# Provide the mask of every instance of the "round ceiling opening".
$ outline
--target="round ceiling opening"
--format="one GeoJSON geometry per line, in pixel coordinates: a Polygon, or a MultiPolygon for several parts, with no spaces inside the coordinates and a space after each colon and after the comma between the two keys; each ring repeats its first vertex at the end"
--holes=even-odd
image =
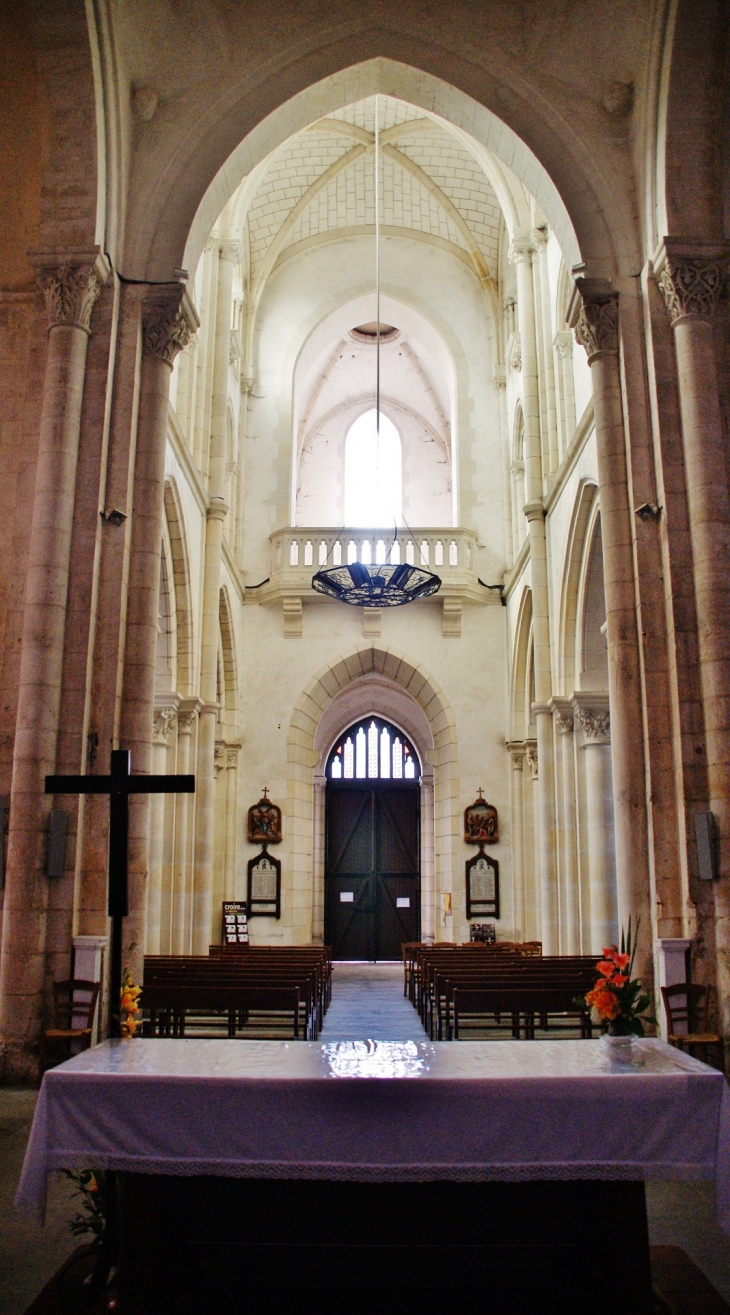
{"type": "MultiPolygon", "coordinates": [[[[376,343],[378,335],[378,324],[375,320],[354,327],[351,332],[354,337],[360,340],[372,343],[376,343]]],[[[380,339],[381,343],[392,340],[398,336],[399,330],[394,326],[380,322],[380,339]]]]}

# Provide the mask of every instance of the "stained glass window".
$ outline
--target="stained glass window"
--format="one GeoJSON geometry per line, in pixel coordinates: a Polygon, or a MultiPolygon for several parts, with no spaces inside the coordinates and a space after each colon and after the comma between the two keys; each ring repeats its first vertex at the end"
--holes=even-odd
{"type": "Polygon", "coordinates": [[[420,778],[421,770],[418,755],[412,743],[398,728],[379,717],[370,717],[349,728],[333,748],[328,758],[326,774],[329,779],[340,781],[366,780],[378,780],[402,782],[415,782],[420,778]]]}

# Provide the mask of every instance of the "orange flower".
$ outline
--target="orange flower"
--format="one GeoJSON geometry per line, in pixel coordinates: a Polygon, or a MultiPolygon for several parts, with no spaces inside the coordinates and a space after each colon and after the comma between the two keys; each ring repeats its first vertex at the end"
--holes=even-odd
{"type": "Polygon", "coordinates": [[[620,973],[616,973],[612,980],[611,985],[621,989],[629,980],[628,976],[620,973]]]}
{"type": "Polygon", "coordinates": [[[620,1008],[618,1000],[614,993],[600,982],[586,997],[586,1003],[595,1008],[600,1017],[611,1020],[616,1018],[620,1012],[620,1008]]]}
{"type": "Polygon", "coordinates": [[[614,971],[614,966],[611,962],[602,961],[597,964],[597,971],[606,978],[610,978],[614,971]]]}
{"type": "Polygon", "coordinates": [[[614,957],[614,962],[619,969],[624,969],[630,964],[630,956],[627,954],[621,954],[617,953],[614,957]]]}
{"type": "Polygon", "coordinates": [[[603,954],[604,958],[609,959],[613,959],[614,955],[618,952],[616,944],[611,946],[603,948],[603,954]]]}

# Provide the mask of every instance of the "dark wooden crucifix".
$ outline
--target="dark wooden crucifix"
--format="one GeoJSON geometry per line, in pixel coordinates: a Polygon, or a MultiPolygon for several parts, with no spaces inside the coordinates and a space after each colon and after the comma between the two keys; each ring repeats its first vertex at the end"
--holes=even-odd
{"type": "Polygon", "coordinates": [[[45,792],[49,794],[110,794],[108,913],[112,924],[110,968],[109,1036],[121,1037],[122,931],[124,918],[128,913],[128,802],[130,794],[175,793],[195,793],[195,775],[131,775],[130,751],[121,749],[111,751],[110,775],[52,775],[45,778],[45,792]]]}

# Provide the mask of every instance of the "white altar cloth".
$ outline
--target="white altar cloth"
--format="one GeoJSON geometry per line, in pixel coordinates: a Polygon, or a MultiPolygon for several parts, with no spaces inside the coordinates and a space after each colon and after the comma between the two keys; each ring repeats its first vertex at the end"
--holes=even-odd
{"type": "Polygon", "coordinates": [[[717,1220],[730,1233],[730,1092],[722,1074],[653,1038],[636,1043],[636,1063],[614,1061],[602,1040],[471,1042],[286,1042],[178,1039],[136,1039],[106,1042],[45,1073],[15,1203],[43,1220],[48,1172],[58,1168],[104,1168],[151,1174],[333,1179],[376,1181],[582,1179],[715,1178],[717,1220]]]}

